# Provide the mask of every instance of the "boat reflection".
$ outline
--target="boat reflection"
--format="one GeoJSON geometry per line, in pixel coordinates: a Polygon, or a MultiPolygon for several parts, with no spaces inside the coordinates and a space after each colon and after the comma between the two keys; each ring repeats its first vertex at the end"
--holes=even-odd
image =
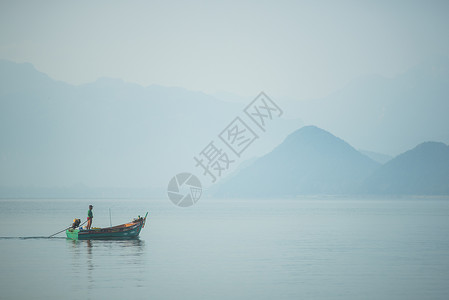
{"type": "Polygon", "coordinates": [[[134,239],[130,239],[108,240],[78,240],[66,239],[67,243],[71,245],[74,250],[80,247],[92,248],[109,246],[122,248],[135,247],[136,249],[140,249],[144,246],[145,242],[139,238],[134,239]]]}
{"type": "Polygon", "coordinates": [[[127,275],[131,277],[137,276],[134,280],[138,281],[142,280],[136,274],[143,272],[145,268],[145,260],[143,257],[145,253],[145,242],[139,239],[123,240],[73,240],[67,239],[68,252],[66,257],[71,263],[72,271],[78,275],[79,281],[73,284],[82,286],[88,290],[92,289],[99,283],[103,284],[110,281],[112,283],[120,278],[114,278],[118,275],[110,271],[111,265],[125,266],[134,272],[127,275]]]}

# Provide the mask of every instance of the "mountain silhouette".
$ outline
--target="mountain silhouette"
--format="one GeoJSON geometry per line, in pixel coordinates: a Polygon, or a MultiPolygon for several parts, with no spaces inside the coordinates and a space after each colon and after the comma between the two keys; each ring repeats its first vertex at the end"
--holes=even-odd
{"type": "Polygon", "coordinates": [[[253,162],[247,167],[231,178],[211,189],[212,193],[216,196],[249,197],[264,197],[293,196],[303,194],[334,194],[349,193],[380,165],[376,162],[359,152],[347,143],[324,130],[314,126],[306,126],[292,133],[277,147],[271,152],[253,162]]]}
{"type": "Polygon", "coordinates": [[[360,189],[363,193],[378,194],[402,194],[425,195],[445,195],[449,194],[449,146],[443,143],[435,142],[425,142],[391,160],[377,170],[365,180],[360,189]]]}
{"type": "MultiPolygon", "coordinates": [[[[116,188],[166,187],[170,178],[180,172],[201,172],[195,165],[193,158],[228,125],[247,104],[222,101],[204,93],[181,88],[152,85],[146,87],[112,78],[101,78],[92,83],[73,85],[55,80],[35,69],[32,64],[0,60],[0,188],[32,188],[30,193],[34,194],[36,188],[84,187],[91,188],[111,187],[116,188]]],[[[255,143],[251,149],[253,155],[261,155],[271,150],[283,140],[288,132],[299,126],[298,120],[279,119],[259,143],[255,143]]]]}
{"type": "Polygon", "coordinates": [[[292,101],[291,105],[286,104],[285,111],[294,111],[300,113],[305,123],[328,129],[334,134],[348,141],[357,148],[395,156],[408,150],[425,141],[439,141],[449,144],[449,124],[447,116],[449,109],[449,57],[438,57],[416,66],[401,74],[388,78],[378,75],[367,75],[356,79],[341,89],[321,99],[315,99],[300,101],[292,101]]]}

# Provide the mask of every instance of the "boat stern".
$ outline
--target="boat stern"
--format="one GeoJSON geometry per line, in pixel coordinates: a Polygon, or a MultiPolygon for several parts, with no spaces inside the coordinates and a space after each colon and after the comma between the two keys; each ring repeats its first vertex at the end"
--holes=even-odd
{"type": "Polygon", "coordinates": [[[79,229],[73,229],[71,228],[66,230],[66,234],[67,238],[75,240],[79,239],[78,238],[79,229]]]}

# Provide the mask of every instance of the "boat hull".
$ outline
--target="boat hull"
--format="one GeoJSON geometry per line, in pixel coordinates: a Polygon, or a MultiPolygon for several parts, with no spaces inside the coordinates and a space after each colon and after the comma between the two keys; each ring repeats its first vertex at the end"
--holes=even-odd
{"type": "Polygon", "coordinates": [[[87,230],[71,229],[66,229],[66,234],[67,238],[75,240],[105,239],[134,239],[138,237],[145,223],[146,218],[140,220],[140,221],[121,225],[113,227],[103,228],[99,228],[87,230]]]}

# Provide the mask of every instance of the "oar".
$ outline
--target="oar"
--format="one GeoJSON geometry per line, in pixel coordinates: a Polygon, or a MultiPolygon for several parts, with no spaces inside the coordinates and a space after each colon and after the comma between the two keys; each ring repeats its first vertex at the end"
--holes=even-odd
{"type": "MultiPolygon", "coordinates": [[[[70,226],[66,228],[48,237],[49,238],[50,238],[58,234],[63,232],[68,229],[72,227],[73,226],[70,226]]],[[[88,221],[86,219],[86,221],[78,226],[79,227],[80,227],[88,221]]]]}

